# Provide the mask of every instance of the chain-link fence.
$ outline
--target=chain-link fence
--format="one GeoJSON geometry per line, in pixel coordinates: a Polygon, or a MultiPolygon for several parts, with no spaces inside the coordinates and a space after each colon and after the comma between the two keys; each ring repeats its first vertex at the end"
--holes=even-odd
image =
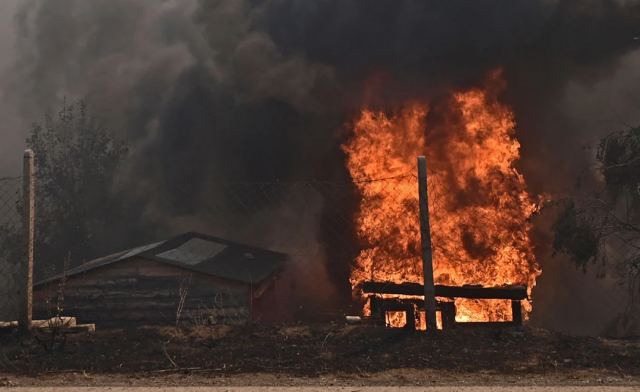
{"type": "MultiPolygon", "coordinates": [[[[215,190],[204,204],[193,213],[198,216],[196,226],[220,236],[228,236],[258,245],[285,251],[299,258],[306,259],[316,256],[319,250],[329,254],[324,256],[332,263],[349,267],[359,254],[376,248],[380,252],[371,256],[372,263],[366,272],[372,279],[376,279],[376,271],[384,269],[384,264],[390,264],[389,256],[393,255],[395,264],[400,260],[410,260],[411,270],[422,267],[415,259],[420,257],[420,228],[418,198],[418,181],[415,173],[393,177],[350,181],[325,181],[315,180],[288,182],[216,182],[213,186],[215,190]]],[[[437,199],[432,197],[433,206],[437,205],[437,199]]],[[[400,265],[399,269],[407,269],[407,265],[400,265]]]]}
{"type": "Polygon", "coordinates": [[[0,303],[0,321],[18,320],[20,310],[19,303],[21,295],[20,274],[20,263],[24,261],[25,254],[22,211],[22,189],[23,181],[22,177],[0,178],[0,303]]]}
{"type": "MultiPolygon", "coordinates": [[[[196,231],[263,248],[287,253],[292,259],[296,270],[295,283],[299,285],[300,295],[305,302],[350,291],[349,280],[350,265],[359,252],[360,246],[353,220],[358,212],[358,192],[350,181],[338,181],[305,180],[301,181],[270,181],[258,182],[212,181],[204,199],[192,201],[185,212],[174,210],[168,221],[161,223],[175,232],[196,231]]],[[[182,193],[183,186],[177,184],[171,188],[170,196],[175,198],[175,202],[170,202],[173,208],[194,196],[182,193]]]]}
{"type": "MultiPolygon", "coordinates": [[[[308,290],[320,297],[326,294],[322,287],[334,287],[342,299],[347,300],[352,287],[366,280],[421,282],[423,273],[420,249],[420,229],[417,172],[390,177],[363,179],[250,182],[212,181],[205,193],[207,198],[192,201],[196,207],[165,223],[177,231],[197,231],[287,253],[293,258],[298,269],[297,281],[303,284],[314,283],[308,290]]],[[[189,187],[177,184],[168,187],[173,201],[168,201],[173,207],[194,197],[180,191],[189,187]]]]}
{"type": "Polygon", "coordinates": [[[358,212],[357,192],[352,183],[310,180],[289,182],[218,182],[214,183],[215,191],[208,195],[208,200],[194,211],[195,227],[219,236],[227,237],[259,246],[285,251],[291,255],[303,259],[318,257],[320,252],[330,252],[333,259],[340,263],[348,262],[359,249],[353,221],[358,212]]]}
{"type": "Polygon", "coordinates": [[[27,329],[31,327],[32,315],[32,302],[35,220],[35,159],[32,150],[25,150],[24,155],[23,177],[0,177],[0,321],[18,321],[21,328],[27,329]]]}
{"type": "MultiPolygon", "coordinates": [[[[297,280],[303,284],[314,284],[309,288],[310,293],[328,283],[342,289],[342,295],[364,282],[422,283],[424,275],[422,257],[417,172],[410,172],[398,176],[338,181],[248,182],[211,182],[202,193],[204,200],[180,191],[189,188],[179,184],[168,186],[170,197],[175,197],[174,207],[188,199],[195,208],[187,211],[183,217],[169,222],[178,231],[194,230],[288,253],[304,270],[297,280]]],[[[458,286],[467,284],[493,286],[520,284],[529,285],[536,275],[528,234],[528,206],[517,191],[505,192],[476,188],[469,191],[461,191],[441,177],[434,175],[428,178],[428,199],[431,230],[434,274],[437,284],[458,286]]],[[[499,304],[468,301],[459,309],[474,317],[494,321],[507,320],[512,310],[507,300],[499,304]]]]}
{"type": "MultiPolygon", "coordinates": [[[[33,259],[33,247],[37,249],[38,269],[49,266],[62,273],[72,258],[76,265],[107,254],[190,231],[199,232],[234,241],[286,253],[294,259],[298,275],[295,281],[303,286],[309,297],[322,298],[335,294],[348,299],[347,293],[364,281],[422,283],[423,277],[417,172],[407,165],[407,171],[388,177],[348,178],[341,180],[258,181],[251,182],[206,180],[195,185],[183,179],[148,188],[141,184],[117,186],[108,185],[95,192],[95,181],[78,182],[72,177],[52,180],[42,170],[38,179],[38,213],[33,212],[33,203],[29,208],[37,217],[37,237],[24,226],[26,210],[23,195],[24,177],[0,178],[0,299],[0,320],[15,320],[21,303],[20,288],[30,287],[25,280],[26,263],[33,259]],[[139,235],[126,236],[132,226],[139,235]]],[[[515,282],[527,283],[533,274],[528,263],[529,241],[524,230],[512,236],[514,228],[526,227],[528,217],[517,192],[500,194],[499,203],[489,197],[479,201],[475,192],[451,192],[451,184],[436,175],[428,178],[429,208],[432,230],[434,265],[437,283],[450,285],[473,284],[497,285],[515,282]]]]}

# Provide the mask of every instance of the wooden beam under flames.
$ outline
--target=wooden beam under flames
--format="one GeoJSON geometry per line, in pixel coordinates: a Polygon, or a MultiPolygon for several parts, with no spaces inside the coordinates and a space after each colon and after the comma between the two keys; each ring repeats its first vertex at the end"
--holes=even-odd
{"type": "MultiPolygon", "coordinates": [[[[456,298],[483,299],[502,299],[516,301],[527,299],[527,287],[520,285],[494,287],[472,286],[457,286],[435,285],[435,297],[456,298]]],[[[404,283],[400,284],[388,282],[374,282],[368,281],[363,283],[358,287],[366,294],[380,294],[403,295],[424,296],[424,285],[416,283],[404,283]]]]}

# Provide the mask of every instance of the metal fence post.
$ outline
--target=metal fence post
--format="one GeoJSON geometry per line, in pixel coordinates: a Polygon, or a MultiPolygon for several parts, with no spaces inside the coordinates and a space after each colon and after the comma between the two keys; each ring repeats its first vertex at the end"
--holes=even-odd
{"type": "Polygon", "coordinates": [[[420,224],[421,242],[423,266],[424,280],[425,306],[426,332],[433,331],[437,328],[436,321],[436,314],[435,291],[433,272],[432,253],[428,203],[427,176],[426,156],[420,156],[417,158],[418,168],[419,208],[420,218],[420,224]]]}
{"type": "Polygon", "coordinates": [[[23,227],[25,239],[25,259],[20,269],[23,287],[21,299],[19,326],[21,331],[26,332],[31,330],[33,306],[33,274],[34,252],[35,230],[35,164],[34,153],[31,149],[24,150],[23,171],[23,227]]]}

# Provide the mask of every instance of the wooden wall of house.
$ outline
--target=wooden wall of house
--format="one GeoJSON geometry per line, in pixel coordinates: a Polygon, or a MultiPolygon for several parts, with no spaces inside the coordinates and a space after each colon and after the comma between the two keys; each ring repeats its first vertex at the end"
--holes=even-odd
{"type": "Polygon", "coordinates": [[[295,277],[293,271],[289,268],[276,275],[264,282],[265,288],[263,288],[260,296],[254,299],[252,309],[252,318],[254,322],[261,323],[274,324],[285,323],[295,321],[294,313],[297,305],[295,293],[292,287],[295,277]]]}
{"type": "MultiPolygon", "coordinates": [[[[137,258],[94,269],[85,273],[68,277],[63,289],[62,315],[73,316],[81,322],[93,322],[101,326],[119,326],[149,324],[168,324],[175,325],[178,318],[184,323],[199,324],[211,324],[215,323],[236,324],[247,323],[250,318],[250,286],[191,272],[181,268],[141,258],[137,258]],[[186,296],[180,313],[181,292],[186,296]]],[[[34,290],[35,314],[38,318],[50,317],[56,314],[56,300],[60,284],[55,282],[46,286],[38,287],[34,290]]]]}

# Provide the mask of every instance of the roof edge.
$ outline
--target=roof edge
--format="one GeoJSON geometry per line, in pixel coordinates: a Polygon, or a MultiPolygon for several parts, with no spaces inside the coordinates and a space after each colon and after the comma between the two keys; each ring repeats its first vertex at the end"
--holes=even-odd
{"type": "MultiPolygon", "coordinates": [[[[250,245],[244,244],[197,232],[189,231],[159,242],[157,246],[154,246],[142,252],[123,258],[117,258],[118,255],[123,255],[138,247],[135,247],[90,260],[65,272],[52,276],[34,283],[34,288],[58,281],[63,278],[79,275],[118,263],[127,261],[137,257],[169,265],[224,280],[234,282],[252,285],[242,280],[218,276],[188,265],[159,257],[154,254],[167,250],[172,249],[193,238],[199,238],[205,240],[221,243],[227,246],[240,246],[252,250],[265,251],[282,257],[285,263],[290,261],[290,256],[285,253],[250,245]],[[110,257],[116,257],[115,259],[89,268],[81,268],[87,264],[97,262],[101,259],[109,258],[110,257]]],[[[283,266],[280,266],[271,274],[254,283],[259,284],[270,277],[282,272],[283,266]]],[[[139,246],[141,247],[152,245],[153,243],[139,246]]]]}

